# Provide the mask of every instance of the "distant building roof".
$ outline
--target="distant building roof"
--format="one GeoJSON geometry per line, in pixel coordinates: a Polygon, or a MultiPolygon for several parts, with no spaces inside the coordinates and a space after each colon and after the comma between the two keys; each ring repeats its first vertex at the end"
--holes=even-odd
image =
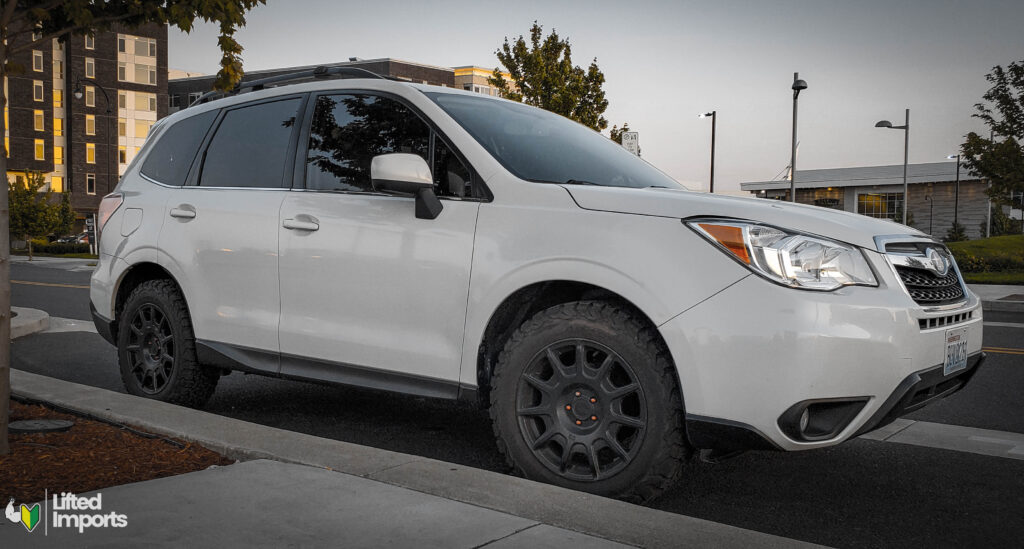
{"type": "MultiPolygon", "coordinates": [[[[358,59],[354,61],[349,61],[329,63],[324,63],[317,65],[310,65],[246,71],[243,80],[251,80],[254,76],[269,75],[274,75],[282,73],[297,72],[314,69],[319,66],[334,67],[350,66],[357,67],[360,65],[386,63],[396,63],[411,66],[415,66],[444,71],[454,71],[449,67],[443,67],[414,62],[391,58],[380,58],[376,59],[358,59]]],[[[182,78],[175,78],[176,82],[186,82],[190,80],[211,80],[216,78],[216,75],[204,75],[200,76],[193,76],[182,78]]]]}
{"type": "MultiPolygon", "coordinates": [[[[797,170],[796,187],[800,189],[810,188],[886,185],[903,184],[903,164],[898,165],[870,166],[808,170],[797,170]]],[[[908,164],[907,179],[908,184],[951,182],[956,180],[956,162],[938,162],[934,163],[908,164]]],[[[790,184],[788,179],[773,181],[741,182],[741,189],[745,191],[788,189],[790,184]]],[[[961,162],[960,173],[960,181],[979,180],[961,162]]]]}

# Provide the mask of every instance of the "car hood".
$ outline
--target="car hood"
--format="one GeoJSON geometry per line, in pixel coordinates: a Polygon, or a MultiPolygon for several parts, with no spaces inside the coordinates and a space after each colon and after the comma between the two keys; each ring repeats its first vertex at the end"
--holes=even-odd
{"type": "Polygon", "coordinates": [[[642,189],[590,186],[564,185],[579,207],[589,210],[678,218],[710,216],[749,220],[825,237],[872,249],[877,248],[873,237],[896,235],[928,236],[916,229],[890,221],[877,219],[857,214],[814,206],[764,199],[724,196],[683,190],[652,188],[642,189]]]}

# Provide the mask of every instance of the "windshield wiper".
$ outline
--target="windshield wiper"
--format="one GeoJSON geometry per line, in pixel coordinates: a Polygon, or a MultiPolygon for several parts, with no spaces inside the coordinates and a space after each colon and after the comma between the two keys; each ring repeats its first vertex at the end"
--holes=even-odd
{"type": "Polygon", "coordinates": [[[602,186],[606,186],[601,184],[585,180],[569,179],[564,183],[571,185],[583,185],[602,186]]]}

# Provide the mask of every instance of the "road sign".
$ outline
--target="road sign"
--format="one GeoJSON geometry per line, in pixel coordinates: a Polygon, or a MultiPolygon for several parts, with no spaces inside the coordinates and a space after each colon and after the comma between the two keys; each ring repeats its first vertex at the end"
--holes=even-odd
{"type": "Polygon", "coordinates": [[[638,132],[622,132],[622,145],[626,150],[635,155],[639,156],[638,132]]]}

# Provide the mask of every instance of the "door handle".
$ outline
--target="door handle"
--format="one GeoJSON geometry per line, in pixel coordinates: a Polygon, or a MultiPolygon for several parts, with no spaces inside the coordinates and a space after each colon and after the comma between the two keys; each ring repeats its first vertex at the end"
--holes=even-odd
{"type": "Polygon", "coordinates": [[[303,221],[291,218],[284,220],[282,226],[287,229],[310,231],[315,231],[319,229],[319,224],[314,221],[303,221]]]}
{"type": "Polygon", "coordinates": [[[179,207],[173,208],[168,212],[171,217],[186,219],[191,219],[196,217],[196,213],[194,209],[189,209],[190,207],[186,205],[182,205],[179,207]]]}

